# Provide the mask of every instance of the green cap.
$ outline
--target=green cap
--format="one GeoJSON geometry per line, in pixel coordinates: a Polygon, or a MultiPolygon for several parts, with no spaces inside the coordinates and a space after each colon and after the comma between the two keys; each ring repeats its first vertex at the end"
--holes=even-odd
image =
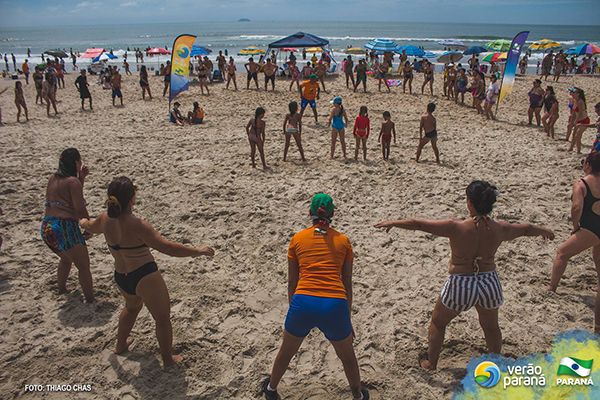
{"type": "Polygon", "coordinates": [[[324,193],[317,193],[313,198],[311,204],[311,213],[314,215],[318,215],[318,210],[322,207],[325,211],[327,216],[332,215],[335,206],[334,206],[332,198],[328,195],[324,193]]]}
{"type": "Polygon", "coordinates": [[[315,74],[311,74],[310,77],[310,79],[318,79],[318,76],[315,74]]]}

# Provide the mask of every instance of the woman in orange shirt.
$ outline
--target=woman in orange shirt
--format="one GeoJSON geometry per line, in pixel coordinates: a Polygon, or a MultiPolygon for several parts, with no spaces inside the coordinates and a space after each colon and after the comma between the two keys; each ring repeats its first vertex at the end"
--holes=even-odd
{"type": "Polygon", "coordinates": [[[263,391],[267,400],[278,400],[277,387],[291,360],[298,350],[304,339],[314,327],[318,327],[332,344],[343,365],[354,399],[369,399],[368,389],[361,387],[359,367],[352,344],[354,333],[351,323],[353,251],[350,242],[346,236],[329,227],[334,211],[333,199],[325,193],[319,193],[313,197],[309,214],[314,225],[296,234],[292,239],[288,251],[288,271],[289,275],[288,290],[289,310],[286,318],[282,344],[274,363],[271,375],[263,384],[263,391]]]}

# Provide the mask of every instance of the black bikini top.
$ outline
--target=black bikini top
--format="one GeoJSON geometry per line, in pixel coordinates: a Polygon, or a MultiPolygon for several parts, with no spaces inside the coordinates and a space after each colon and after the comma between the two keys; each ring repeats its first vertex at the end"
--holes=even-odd
{"type": "Polygon", "coordinates": [[[107,243],[107,246],[112,249],[117,251],[122,250],[128,250],[137,249],[141,248],[148,247],[146,244],[142,244],[138,246],[130,247],[122,247],[118,245],[114,245],[114,246],[107,243]]]}

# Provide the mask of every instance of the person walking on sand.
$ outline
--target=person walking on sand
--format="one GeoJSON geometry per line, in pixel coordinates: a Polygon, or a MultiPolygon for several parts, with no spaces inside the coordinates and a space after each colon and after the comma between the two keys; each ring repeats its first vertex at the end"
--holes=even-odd
{"type": "Polygon", "coordinates": [[[517,224],[492,220],[489,216],[499,194],[495,186],[483,181],[472,181],[466,189],[466,203],[470,218],[463,220],[454,219],[438,220],[411,219],[379,222],[375,227],[388,230],[394,227],[409,230],[418,230],[438,236],[449,238],[451,253],[448,278],[436,303],[432,315],[428,335],[428,357],[420,362],[421,367],[427,370],[436,370],[445,335],[446,327],[455,317],[475,306],[479,316],[479,322],[484,334],[489,353],[501,354],[502,336],[498,322],[498,311],[504,300],[501,284],[496,270],[495,255],[502,242],[511,240],[524,236],[540,236],[545,239],[554,240],[554,234],[551,230],[530,224],[517,224]]]}
{"type": "Polygon", "coordinates": [[[384,60],[379,66],[378,69],[377,73],[378,79],[378,89],[380,93],[381,91],[381,83],[383,82],[387,88],[388,92],[392,92],[387,81],[387,75],[389,68],[388,62],[384,60]]]}
{"type": "Polygon", "coordinates": [[[167,61],[165,67],[163,80],[164,82],[163,97],[165,97],[169,89],[171,80],[171,65],[170,61],[167,61]]]}
{"type": "Polygon", "coordinates": [[[51,72],[47,72],[45,76],[45,80],[43,83],[42,94],[46,102],[47,110],[47,116],[50,117],[50,106],[52,105],[56,116],[58,113],[56,103],[56,88],[54,84],[55,82],[55,78],[51,72]]]}
{"type": "Polygon", "coordinates": [[[324,63],[322,62],[318,62],[316,66],[314,68],[314,73],[318,78],[323,88],[323,91],[327,92],[325,86],[324,82],[324,78],[326,73],[326,67],[324,63]]]}
{"type": "Polygon", "coordinates": [[[274,63],[272,63],[270,58],[267,58],[266,64],[264,65],[265,83],[265,92],[267,91],[269,82],[270,80],[272,84],[272,88],[273,92],[275,89],[275,78],[277,67],[274,63]]]}
{"type": "Polygon", "coordinates": [[[222,51],[219,51],[219,54],[216,59],[219,71],[221,72],[221,77],[224,78],[225,74],[226,63],[227,63],[225,56],[223,56],[222,51]]]}
{"type": "Polygon", "coordinates": [[[327,126],[331,126],[331,150],[330,159],[334,159],[335,147],[338,135],[340,140],[340,144],[342,149],[343,157],[346,158],[345,128],[348,122],[347,115],[342,104],[342,97],[335,97],[331,102],[333,107],[330,113],[329,120],[327,126]]]}
{"type": "Polygon", "coordinates": [[[438,134],[436,128],[436,118],[432,115],[436,107],[435,103],[429,103],[427,106],[427,114],[421,117],[419,132],[420,139],[417,150],[415,160],[418,164],[421,153],[423,148],[427,143],[431,141],[432,148],[434,152],[436,159],[436,163],[440,164],[439,153],[437,146],[437,138],[438,134]],[[423,132],[425,132],[425,137],[423,137],[423,132]]]}
{"type": "Polygon", "coordinates": [[[579,88],[575,88],[573,91],[573,98],[575,102],[573,107],[575,124],[574,125],[574,130],[572,139],[568,151],[572,151],[575,145],[577,148],[577,154],[581,154],[582,143],[581,142],[583,134],[590,123],[590,119],[587,112],[587,108],[585,94],[583,90],[579,88]]]}
{"type": "Polygon", "coordinates": [[[319,99],[320,89],[316,74],[311,74],[309,80],[304,82],[300,85],[302,90],[300,91],[301,97],[301,108],[300,117],[302,118],[307,105],[310,105],[314,115],[315,120],[315,124],[319,125],[315,99],[319,99]]]}
{"type": "Polygon", "coordinates": [[[355,85],[355,81],[353,73],[353,69],[354,63],[352,60],[351,56],[348,56],[345,63],[344,64],[344,72],[346,80],[346,85],[348,89],[350,80],[352,82],[352,86],[354,89],[355,85]]]}
{"type": "Polygon", "coordinates": [[[544,130],[547,134],[547,137],[551,137],[553,140],[555,136],[554,126],[559,116],[559,104],[557,99],[556,99],[554,90],[552,86],[547,86],[543,102],[545,112],[542,118],[542,125],[544,126],[544,130]]]}
{"type": "Polygon", "coordinates": [[[551,51],[543,58],[542,63],[542,72],[540,78],[541,79],[545,77],[546,82],[548,78],[552,69],[553,64],[554,60],[553,50],[549,50],[551,51]]]}
{"type": "Polygon", "coordinates": [[[86,302],[91,303],[95,302],[89,256],[85,240],[91,237],[87,232],[81,233],[77,222],[83,218],[89,218],[83,193],[85,179],[89,173],[88,167],[83,164],[80,154],[75,148],[68,148],[61,153],[57,171],[50,176],[46,190],[45,215],[41,227],[41,237],[49,248],[59,257],[57,280],[58,295],[68,293],[67,281],[73,262],[79,271],[79,280],[86,302]]]}
{"type": "Polygon", "coordinates": [[[489,87],[488,87],[486,96],[484,108],[484,112],[487,118],[488,119],[495,120],[494,113],[492,110],[493,107],[497,102],[500,91],[500,86],[497,80],[497,75],[491,75],[490,82],[489,87]]]}
{"type": "Polygon", "coordinates": [[[90,110],[93,110],[91,94],[89,90],[89,85],[87,81],[87,72],[83,67],[80,72],[80,76],[78,76],[74,83],[76,87],[80,94],[82,111],[84,108],[84,103],[85,99],[89,99],[90,110]]]}
{"type": "Polygon", "coordinates": [[[296,61],[292,61],[291,60],[289,70],[290,68],[291,78],[290,86],[289,90],[291,91],[294,83],[296,83],[298,91],[299,89],[300,91],[300,80],[302,79],[302,75],[298,68],[296,64],[296,61]]]}
{"type": "Polygon", "coordinates": [[[130,334],[139,313],[145,304],[156,323],[156,334],[163,363],[163,369],[167,369],[183,359],[182,355],[172,355],[173,338],[170,311],[170,297],[167,287],[150,250],[152,248],[164,254],[175,257],[193,257],[205,255],[212,257],[215,253],[213,249],[207,246],[196,248],[169,241],[161,236],[149,223],[133,214],[132,209],[136,202],[136,187],[129,178],[123,176],[113,180],[109,185],[106,202],[107,212],[100,214],[95,220],[80,220],[80,226],[89,232],[104,235],[108,248],[115,261],[114,279],[125,301],[125,305],[120,314],[117,333],[117,339],[114,354],[123,354],[133,341],[130,334]]]}
{"type": "Polygon", "coordinates": [[[234,86],[236,91],[238,90],[237,86],[236,77],[236,68],[233,57],[230,57],[230,60],[226,67],[227,75],[227,80],[226,89],[228,89],[231,81],[233,80],[234,86]]]}
{"type": "Polygon", "coordinates": [[[123,66],[125,70],[126,75],[132,75],[132,73],[130,71],[130,66],[126,59],[123,62],[123,66]]]}
{"type": "Polygon", "coordinates": [[[363,154],[363,160],[366,161],[367,159],[367,152],[366,141],[370,133],[370,120],[368,116],[368,110],[366,106],[361,106],[359,111],[359,115],[356,117],[353,129],[353,134],[355,138],[355,161],[358,161],[358,156],[359,150],[362,144],[363,154]]]}
{"type": "Polygon", "coordinates": [[[288,248],[288,295],[289,309],[286,317],[282,343],[273,365],[271,375],[263,382],[262,390],[266,400],[279,400],[278,386],[290,362],[311,330],[316,326],[331,343],[342,363],[354,399],[369,400],[369,392],[361,383],[359,366],[352,344],[355,335],[351,320],[353,295],[352,288],[353,262],[354,256],[351,244],[347,237],[330,227],[335,208],[332,198],[324,193],[318,193],[313,197],[309,210],[312,226],[294,235],[288,248]]]}
{"type": "Polygon", "coordinates": [[[396,143],[396,136],[395,123],[391,119],[391,115],[389,111],[385,111],[383,114],[384,123],[383,121],[378,139],[378,142],[381,142],[382,150],[382,155],[384,160],[389,160],[390,148],[392,135],[393,133],[394,143],[396,143]]]}
{"type": "Polygon", "coordinates": [[[423,69],[424,77],[424,81],[422,85],[422,94],[424,94],[424,90],[425,86],[429,83],[430,87],[430,92],[433,97],[433,88],[434,76],[433,65],[429,62],[426,60],[424,60],[424,71],[423,69]]]}
{"type": "Polygon", "coordinates": [[[283,157],[283,161],[286,161],[286,159],[291,139],[291,137],[294,137],[296,143],[303,162],[306,162],[301,141],[302,126],[301,117],[298,111],[298,103],[294,101],[289,103],[289,113],[285,117],[283,125],[283,132],[285,139],[285,144],[283,157]]]}
{"type": "Polygon", "coordinates": [[[43,97],[44,97],[42,93],[44,76],[43,75],[40,68],[36,65],[35,70],[33,75],[33,79],[36,91],[36,104],[38,104],[38,99],[40,102],[40,104],[43,104],[43,97]]]}
{"type": "Polygon", "coordinates": [[[259,89],[258,78],[258,72],[259,66],[258,64],[254,62],[253,58],[252,57],[248,60],[250,61],[244,65],[247,72],[247,90],[249,90],[249,86],[251,81],[254,80],[256,87],[257,91],[259,89]]]}
{"type": "Polygon", "coordinates": [[[269,168],[266,163],[264,153],[264,145],[266,137],[265,134],[265,123],[263,119],[266,113],[265,109],[259,106],[255,111],[254,117],[250,119],[246,126],[246,130],[251,150],[251,155],[252,167],[256,169],[255,157],[257,147],[263,165],[263,169],[267,169],[269,168]]]}
{"type": "Polygon", "coordinates": [[[408,61],[406,61],[403,65],[402,69],[403,81],[403,93],[405,93],[407,84],[408,84],[409,90],[409,94],[413,94],[412,93],[413,69],[408,61]]]}
{"type": "Polygon", "coordinates": [[[142,89],[142,99],[145,100],[145,96],[146,92],[148,93],[150,101],[151,100],[152,100],[151,90],[150,89],[147,70],[145,65],[142,65],[139,76],[140,76],[140,78],[139,83],[142,89]]]}
{"type": "Polygon", "coordinates": [[[204,89],[206,89],[207,95],[210,95],[209,89],[207,83],[207,74],[211,74],[210,73],[206,64],[202,62],[198,64],[198,79],[200,84],[201,92],[203,95],[204,93],[204,89]]]}
{"type": "Polygon", "coordinates": [[[28,78],[29,80],[30,71],[28,63],[28,59],[25,59],[25,60],[22,65],[22,70],[25,76],[27,86],[29,83],[28,78]]]}
{"type": "Polygon", "coordinates": [[[529,120],[528,125],[532,125],[532,121],[534,114],[536,119],[537,125],[540,126],[541,122],[541,118],[540,114],[542,107],[542,103],[544,95],[544,91],[541,87],[542,80],[536,78],[533,82],[533,88],[528,92],[529,100],[528,116],[529,120]]]}
{"type": "Polygon", "coordinates": [[[123,96],[121,91],[122,77],[119,72],[117,68],[115,66],[112,77],[111,76],[110,81],[112,92],[112,103],[114,107],[115,105],[115,97],[119,97],[121,105],[122,106],[124,106],[123,101],[123,96]]]}
{"type": "Polygon", "coordinates": [[[358,63],[355,68],[356,76],[357,74],[356,82],[354,86],[354,92],[356,92],[358,87],[362,81],[364,91],[366,94],[367,90],[367,66],[364,59],[360,59],[358,63]]]}
{"type": "MultiPolygon", "coordinates": [[[[555,292],[564,273],[569,259],[592,247],[592,255],[597,274],[600,278],[600,212],[596,205],[600,198],[600,153],[593,151],[582,161],[584,178],[577,180],[573,186],[571,214],[573,228],[568,239],[558,249],[552,269],[550,285],[546,288],[550,291],[555,292]]],[[[594,332],[600,335],[600,287],[597,292],[595,305],[594,332]]]]}
{"type": "Polygon", "coordinates": [[[15,97],[14,101],[17,109],[17,123],[20,123],[21,109],[23,109],[26,117],[26,120],[29,121],[28,114],[28,110],[24,95],[22,84],[19,80],[15,84],[15,97]]]}

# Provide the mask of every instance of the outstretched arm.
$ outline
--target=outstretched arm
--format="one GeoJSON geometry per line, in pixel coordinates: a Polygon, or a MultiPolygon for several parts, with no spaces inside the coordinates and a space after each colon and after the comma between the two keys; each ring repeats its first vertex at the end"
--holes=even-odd
{"type": "Polygon", "coordinates": [[[148,246],[155,249],[160,252],[175,257],[184,257],[205,255],[212,256],[214,255],[214,250],[206,245],[199,248],[190,247],[177,243],[172,242],[162,237],[148,222],[141,220],[141,223],[139,233],[139,238],[148,246]]]}
{"type": "Polygon", "coordinates": [[[524,236],[540,236],[545,239],[554,240],[554,233],[552,230],[530,224],[513,224],[503,221],[498,221],[502,229],[502,240],[505,241],[513,240],[513,239],[524,236]]]}
{"type": "Polygon", "coordinates": [[[103,213],[93,220],[89,219],[80,219],[79,224],[81,228],[90,233],[97,234],[103,233],[102,228],[102,221],[105,217],[107,213],[103,213]]]}
{"type": "Polygon", "coordinates": [[[452,236],[455,232],[457,223],[461,221],[456,219],[436,220],[412,219],[407,219],[403,220],[395,220],[380,222],[373,227],[385,229],[389,232],[391,228],[395,227],[408,230],[418,230],[430,233],[437,236],[448,237],[452,236]]]}

